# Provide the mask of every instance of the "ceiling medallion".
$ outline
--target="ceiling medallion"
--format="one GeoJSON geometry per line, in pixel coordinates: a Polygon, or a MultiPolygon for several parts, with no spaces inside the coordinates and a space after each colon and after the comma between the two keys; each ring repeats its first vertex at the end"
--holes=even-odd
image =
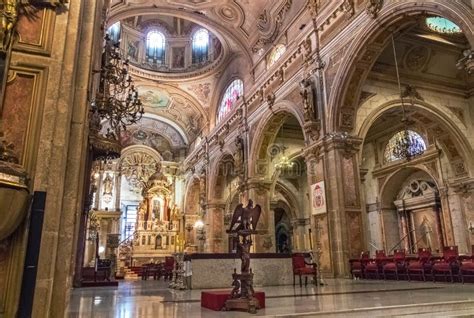
{"type": "Polygon", "coordinates": [[[405,66],[409,69],[413,71],[419,71],[425,68],[428,63],[430,59],[431,51],[428,47],[422,46],[416,46],[409,49],[404,58],[405,66]]]}
{"type": "Polygon", "coordinates": [[[227,4],[224,4],[215,10],[215,12],[219,17],[228,22],[234,22],[238,20],[239,16],[239,14],[235,7],[232,6],[227,4]]]}

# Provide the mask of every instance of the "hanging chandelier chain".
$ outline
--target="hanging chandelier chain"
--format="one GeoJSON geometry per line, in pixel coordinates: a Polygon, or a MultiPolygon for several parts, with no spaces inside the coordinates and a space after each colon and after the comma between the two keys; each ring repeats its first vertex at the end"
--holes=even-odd
{"type": "Polygon", "coordinates": [[[402,113],[402,117],[401,121],[403,125],[403,130],[395,135],[395,141],[391,150],[393,158],[410,160],[414,157],[423,153],[425,149],[424,143],[418,139],[419,135],[408,129],[409,122],[407,116],[404,103],[398,62],[395,41],[392,33],[391,39],[396,72],[397,82],[400,95],[402,113]]]}
{"type": "Polygon", "coordinates": [[[137,123],[141,118],[144,113],[144,108],[142,103],[138,96],[138,91],[134,85],[133,80],[129,72],[129,60],[123,58],[119,48],[119,42],[114,42],[107,33],[105,37],[105,44],[102,56],[100,75],[99,88],[92,106],[98,113],[101,119],[107,119],[112,129],[118,134],[121,129],[126,130],[127,126],[137,123]]]}
{"type": "Polygon", "coordinates": [[[406,117],[404,103],[403,98],[402,94],[403,95],[401,84],[397,55],[394,38],[393,33],[391,37],[393,51],[395,67],[396,70],[397,82],[399,90],[401,102],[402,112],[402,122],[406,123],[406,117]]]}

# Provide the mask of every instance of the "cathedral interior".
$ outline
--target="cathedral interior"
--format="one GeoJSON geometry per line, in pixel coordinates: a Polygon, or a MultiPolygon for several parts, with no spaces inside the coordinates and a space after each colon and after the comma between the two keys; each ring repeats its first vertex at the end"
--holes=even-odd
{"type": "Polygon", "coordinates": [[[252,314],[230,312],[217,314],[199,305],[200,291],[231,288],[241,258],[242,274],[247,273],[250,254],[250,273],[256,290],[266,292],[266,305],[261,303],[257,315],[303,315],[333,317],[411,314],[433,316],[474,315],[474,0],[73,0],[4,0],[0,5],[2,23],[0,37],[0,317],[246,317],[252,314]],[[240,241],[233,231],[234,220],[251,236],[240,241]],[[245,213],[259,208],[258,216],[246,219],[245,213]],[[299,255],[304,258],[303,269],[295,269],[299,255]]]}

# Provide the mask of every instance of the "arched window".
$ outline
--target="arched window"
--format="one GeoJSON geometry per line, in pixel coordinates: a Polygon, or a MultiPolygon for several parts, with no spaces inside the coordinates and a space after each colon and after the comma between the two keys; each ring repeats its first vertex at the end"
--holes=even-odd
{"type": "Polygon", "coordinates": [[[115,42],[120,42],[121,28],[120,22],[116,22],[107,29],[107,34],[109,35],[110,39],[114,41],[115,42]]]}
{"type": "Polygon", "coordinates": [[[206,61],[207,61],[208,57],[209,39],[209,32],[205,29],[201,28],[194,33],[192,40],[192,63],[200,63],[206,61]]]}
{"type": "Polygon", "coordinates": [[[439,17],[428,17],[425,21],[427,27],[433,31],[440,33],[449,34],[458,34],[462,32],[461,28],[453,22],[445,18],[439,17]]]}
{"type": "Polygon", "coordinates": [[[218,122],[228,114],[233,108],[236,104],[238,100],[243,94],[243,83],[241,79],[236,79],[229,85],[225,91],[219,107],[218,114],[218,122]]]}
{"type": "Polygon", "coordinates": [[[271,67],[274,63],[278,61],[283,54],[285,53],[286,49],[286,47],[282,44],[278,44],[271,52],[268,61],[268,67],[271,67]]]}
{"type": "Polygon", "coordinates": [[[385,162],[389,162],[402,159],[409,159],[422,154],[426,149],[426,145],[424,139],[417,132],[410,130],[402,130],[393,135],[388,142],[384,150],[384,156],[385,162]]]}
{"type": "Polygon", "coordinates": [[[164,34],[156,30],[151,30],[153,31],[148,32],[146,39],[146,53],[148,60],[154,63],[160,64],[164,64],[165,56],[165,38],[164,34]]]}

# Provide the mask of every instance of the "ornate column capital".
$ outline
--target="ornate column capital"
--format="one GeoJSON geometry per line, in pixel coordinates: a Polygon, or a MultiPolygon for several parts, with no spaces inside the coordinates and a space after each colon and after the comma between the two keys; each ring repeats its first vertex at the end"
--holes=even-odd
{"type": "Polygon", "coordinates": [[[226,205],[222,200],[218,200],[220,201],[216,201],[210,202],[205,206],[207,210],[208,209],[225,209],[226,205]]]}
{"type": "Polygon", "coordinates": [[[355,137],[350,135],[346,132],[333,132],[335,133],[330,133],[325,136],[325,142],[328,149],[336,149],[340,150],[345,158],[350,158],[358,152],[363,141],[361,138],[355,137]]]}
{"type": "Polygon", "coordinates": [[[249,190],[254,189],[258,192],[262,192],[269,191],[271,187],[271,183],[272,184],[270,180],[254,179],[249,179],[247,186],[249,190]]]}
{"type": "Polygon", "coordinates": [[[470,178],[471,179],[466,179],[449,185],[453,188],[454,192],[464,197],[467,197],[471,195],[474,191],[474,179],[470,178]]]}

